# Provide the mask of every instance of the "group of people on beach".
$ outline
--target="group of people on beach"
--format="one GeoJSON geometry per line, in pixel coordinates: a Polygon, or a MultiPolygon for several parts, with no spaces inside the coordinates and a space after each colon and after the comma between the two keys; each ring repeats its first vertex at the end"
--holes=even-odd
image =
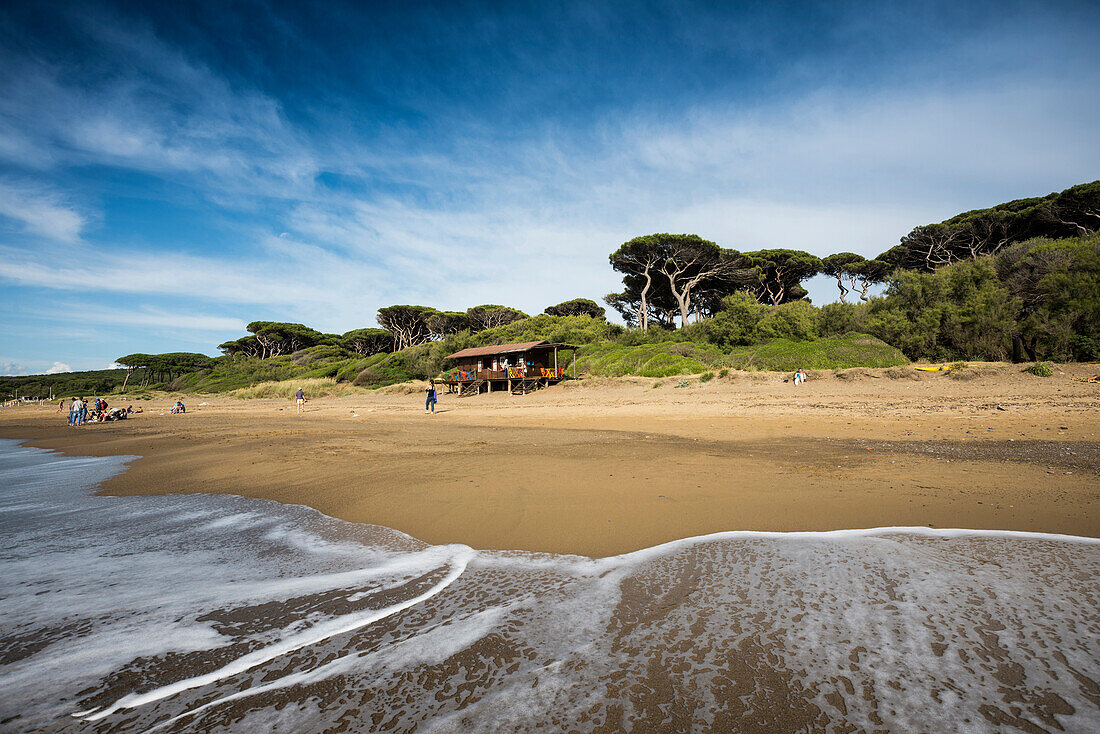
{"type": "MultiPolygon", "coordinates": [[[[73,397],[69,407],[69,416],[68,425],[73,426],[79,426],[89,423],[105,422],[125,419],[134,412],[132,405],[124,409],[120,408],[110,408],[107,401],[96,397],[90,406],[82,397],[73,397]]],[[[63,399],[59,402],[58,412],[64,412],[65,400],[63,399]]]]}

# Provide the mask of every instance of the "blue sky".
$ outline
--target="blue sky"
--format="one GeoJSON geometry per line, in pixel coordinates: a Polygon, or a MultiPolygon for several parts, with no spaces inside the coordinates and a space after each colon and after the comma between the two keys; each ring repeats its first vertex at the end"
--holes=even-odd
{"type": "MultiPolygon", "coordinates": [[[[209,354],[255,319],[297,321],[334,333],[373,324],[377,307],[415,302],[453,310],[492,301],[534,312],[571,297],[599,298],[619,286],[606,255],[632,236],[660,231],[692,232],[738,250],[791,246],[821,255],[849,250],[872,256],[887,249],[914,226],[1014,198],[1044,194],[1100,177],[1100,7],[1093,3],[647,3],[638,1],[557,3],[5,3],[0,9],[0,319],[0,373],[99,368],[127,352],[197,351],[209,354]]],[[[835,300],[835,288],[820,278],[809,285],[816,304],[835,300]]]]}

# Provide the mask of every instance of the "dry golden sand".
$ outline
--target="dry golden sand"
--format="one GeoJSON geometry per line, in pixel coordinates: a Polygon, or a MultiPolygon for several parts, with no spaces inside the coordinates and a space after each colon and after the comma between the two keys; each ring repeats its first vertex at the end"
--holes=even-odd
{"type": "Polygon", "coordinates": [[[54,405],[0,409],[0,436],[75,454],[133,454],[142,457],[101,489],[110,494],[222,492],[309,505],[331,516],[395,528],[431,543],[466,543],[476,548],[521,549],[601,556],[634,550],[674,539],[726,530],[821,530],[883,526],[919,526],[1007,529],[1100,536],[1100,385],[1070,380],[1100,371],[1095,365],[1068,365],[1046,380],[1004,365],[984,367],[977,379],[957,380],[938,372],[893,379],[880,370],[851,371],[845,380],[826,372],[798,389],[777,374],[753,373],[677,388],[680,379],[587,380],[520,397],[496,394],[464,399],[441,393],[438,414],[424,415],[422,393],[375,393],[312,401],[300,417],[287,401],[190,397],[187,415],[167,414],[168,400],[139,402],[147,411],[124,422],[70,429],[54,405]]]}

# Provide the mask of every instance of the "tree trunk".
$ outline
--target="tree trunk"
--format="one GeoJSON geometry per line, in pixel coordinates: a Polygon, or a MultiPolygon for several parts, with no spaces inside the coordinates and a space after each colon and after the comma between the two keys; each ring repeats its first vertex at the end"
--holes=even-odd
{"type": "Polygon", "coordinates": [[[1020,333],[1013,336],[1012,353],[1012,359],[1014,363],[1018,363],[1026,361],[1037,361],[1037,338],[1033,337],[1029,340],[1025,339],[1020,333]]]}
{"type": "Polygon", "coordinates": [[[1029,340],[1024,340],[1024,347],[1028,354],[1030,361],[1037,361],[1037,337],[1033,337],[1029,340]]]}
{"type": "Polygon", "coordinates": [[[643,331],[648,331],[648,314],[647,295],[652,283],[652,277],[648,266],[644,273],[646,280],[646,285],[642,290],[640,296],[640,315],[639,324],[643,331]]]}
{"type": "Polygon", "coordinates": [[[676,299],[679,306],[681,321],[681,328],[685,328],[688,324],[689,316],[688,300],[689,294],[686,290],[682,293],[677,293],[673,288],[673,294],[676,299]]]}
{"type": "Polygon", "coordinates": [[[848,291],[843,284],[842,280],[842,276],[838,275],[836,278],[838,286],[840,293],[840,302],[844,303],[846,302],[845,298],[848,291]]]}

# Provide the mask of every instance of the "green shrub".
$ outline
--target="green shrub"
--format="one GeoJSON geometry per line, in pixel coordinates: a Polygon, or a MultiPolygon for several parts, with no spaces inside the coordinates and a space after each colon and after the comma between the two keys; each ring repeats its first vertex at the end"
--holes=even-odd
{"type": "Polygon", "coordinates": [[[366,366],[362,360],[354,360],[349,362],[341,364],[338,368],[334,378],[340,382],[352,382],[357,376],[366,366]]]}
{"type": "Polygon", "coordinates": [[[751,344],[757,341],[757,326],[768,312],[769,307],[760,303],[749,293],[739,292],[722,299],[722,309],[712,317],[697,324],[691,325],[684,331],[695,340],[709,342],[724,350],[737,346],[751,344]]]}
{"type": "Polygon", "coordinates": [[[696,374],[723,365],[727,357],[712,345],[667,341],[659,343],[625,346],[615,342],[590,345],[582,349],[577,359],[577,372],[594,376],[615,377],[628,375],[661,378],[684,374],[696,374]]]}
{"type": "Polygon", "coordinates": [[[884,297],[870,300],[864,324],[868,332],[896,346],[909,357],[938,360],[968,359],[1003,360],[1010,355],[1013,336],[1020,331],[1015,317],[1022,310],[1022,304],[999,279],[990,258],[957,262],[930,273],[899,271],[893,278],[884,297]]]}
{"type": "Polygon", "coordinates": [[[370,367],[367,367],[360,371],[353,380],[353,384],[357,386],[370,387],[376,386],[383,382],[383,379],[379,373],[370,367]]]}
{"type": "Polygon", "coordinates": [[[1096,361],[1100,360],[1100,334],[1091,335],[1074,334],[1069,341],[1077,356],[1081,359],[1087,361],[1096,361]]]}
{"type": "Polygon", "coordinates": [[[289,357],[290,361],[299,365],[306,366],[311,364],[320,360],[330,360],[334,359],[345,360],[354,356],[353,353],[339,347],[330,345],[317,345],[292,353],[289,357]]]}
{"type": "Polygon", "coordinates": [[[700,382],[708,382],[715,378],[715,372],[707,372],[703,374],[699,377],[700,382]]]}
{"type": "Polygon", "coordinates": [[[849,303],[836,302],[823,305],[820,309],[819,316],[819,322],[820,334],[825,337],[840,336],[849,332],[858,332],[866,331],[862,323],[867,308],[860,305],[849,303]]]}
{"type": "Polygon", "coordinates": [[[728,376],[730,372],[728,368],[722,368],[718,373],[718,377],[720,378],[724,378],[728,376]]]}
{"type": "Polygon", "coordinates": [[[1072,360],[1091,361],[1100,358],[1100,231],[1084,237],[1053,240],[1038,238],[1013,244],[1001,250],[993,259],[999,274],[1013,296],[1020,298],[1027,306],[1026,312],[1020,315],[1021,337],[1034,353],[1031,357],[1060,361],[1072,360]]]}
{"type": "Polygon", "coordinates": [[[639,371],[639,375],[645,377],[664,377],[687,374],[696,374],[706,369],[704,364],[690,357],[671,354],[658,354],[649,359],[639,371]]]}
{"type": "Polygon", "coordinates": [[[635,329],[625,330],[613,338],[616,343],[623,346],[638,346],[673,342],[692,341],[690,330],[695,327],[690,325],[688,331],[678,329],[674,330],[666,329],[659,326],[651,325],[648,330],[635,329]]]}
{"type": "Polygon", "coordinates": [[[818,309],[806,301],[795,301],[772,307],[758,322],[754,333],[755,341],[761,341],[780,338],[795,340],[809,340],[817,338],[820,334],[818,309]]]}
{"type": "Polygon", "coordinates": [[[552,342],[581,345],[607,341],[624,331],[623,327],[610,323],[605,320],[588,316],[570,316],[560,317],[542,314],[519,320],[509,324],[477,333],[471,336],[472,346],[477,346],[545,340],[552,342]]]}
{"type": "Polygon", "coordinates": [[[909,360],[898,350],[869,335],[852,333],[842,337],[821,339],[809,341],[793,341],[786,339],[777,339],[765,344],[737,348],[729,355],[733,366],[743,369],[782,371],[792,371],[796,369],[847,369],[857,367],[870,367],[881,368],[908,364],[909,360]]]}
{"type": "Polygon", "coordinates": [[[749,293],[739,292],[722,299],[722,309],[712,317],[690,326],[682,331],[697,343],[707,342],[724,349],[754,344],[777,338],[797,340],[815,339],[820,335],[820,321],[819,310],[807,301],[795,301],[775,306],[761,304],[749,293]]]}
{"type": "Polygon", "coordinates": [[[1023,371],[1039,377],[1050,377],[1054,375],[1054,371],[1049,362],[1038,362],[1024,369],[1023,371]]]}

